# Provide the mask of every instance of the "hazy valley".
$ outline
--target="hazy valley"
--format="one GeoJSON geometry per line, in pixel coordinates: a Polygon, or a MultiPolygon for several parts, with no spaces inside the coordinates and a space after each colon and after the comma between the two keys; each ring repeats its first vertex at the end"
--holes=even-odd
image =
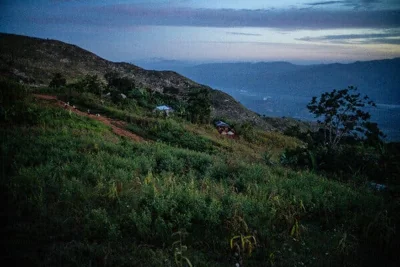
{"type": "Polygon", "coordinates": [[[144,62],[138,61],[139,65],[145,68],[160,70],[173,70],[197,82],[205,84],[223,91],[229,94],[249,109],[260,114],[275,117],[291,117],[303,120],[314,120],[313,116],[308,112],[306,106],[313,96],[317,96],[326,91],[345,88],[350,85],[357,86],[360,92],[369,96],[377,103],[377,108],[369,109],[373,121],[377,122],[390,140],[400,141],[400,74],[400,58],[392,59],[358,62],[343,64],[297,65],[286,62],[231,63],[218,63],[200,64],[168,60],[156,59],[144,62]]]}

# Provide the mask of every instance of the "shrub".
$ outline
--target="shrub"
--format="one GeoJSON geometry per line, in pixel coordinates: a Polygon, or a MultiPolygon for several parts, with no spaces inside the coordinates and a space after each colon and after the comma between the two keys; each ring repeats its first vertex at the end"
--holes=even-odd
{"type": "Polygon", "coordinates": [[[77,82],[73,85],[75,91],[82,93],[82,92],[86,92],[101,96],[103,91],[104,91],[105,86],[102,81],[101,81],[97,75],[93,75],[87,74],[77,82]]]}
{"type": "Polygon", "coordinates": [[[50,81],[49,86],[51,88],[58,88],[66,85],[66,80],[61,73],[55,73],[53,76],[52,80],[50,81]]]}
{"type": "Polygon", "coordinates": [[[37,121],[37,106],[33,103],[33,99],[28,95],[29,90],[24,86],[14,82],[4,79],[0,79],[0,121],[15,124],[25,123],[32,124],[37,121]]]}

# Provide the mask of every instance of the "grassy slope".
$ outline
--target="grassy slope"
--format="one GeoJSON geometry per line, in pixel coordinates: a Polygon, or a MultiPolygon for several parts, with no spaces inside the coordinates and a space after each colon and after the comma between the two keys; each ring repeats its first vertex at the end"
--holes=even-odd
{"type": "MultiPolygon", "coordinates": [[[[382,197],[362,189],[355,189],[347,185],[325,179],[309,172],[297,172],[277,166],[266,166],[259,155],[268,148],[276,154],[286,145],[296,145],[295,140],[274,134],[258,134],[254,144],[244,140],[233,141],[220,138],[211,127],[199,127],[173,120],[135,117],[130,126],[156,141],[149,143],[133,143],[113,135],[109,128],[100,123],[48,105],[28,98],[17,110],[22,118],[18,123],[0,126],[1,138],[2,174],[1,187],[6,205],[3,215],[9,218],[3,230],[7,249],[3,251],[2,259],[44,266],[174,266],[172,244],[176,239],[170,235],[183,227],[189,233],[183,243],[188,246],[187,256],[194,266],[233,266],[232,255],[229,248],[229,240],[236,234],[253,235],[257,240],[257,245],[251,256],[244,259],[247,266],[354,266],[388,262],[395,222],[382,197]],[[179,129],[189,129],[187,143],[180,144],[174,136],[153,136],[161,130],[181,133],[179,129]],[[152,124],[140,124],[148,119],[152,124]]],[[[124,117],[124,110],[119,115],[124,117]]]]}

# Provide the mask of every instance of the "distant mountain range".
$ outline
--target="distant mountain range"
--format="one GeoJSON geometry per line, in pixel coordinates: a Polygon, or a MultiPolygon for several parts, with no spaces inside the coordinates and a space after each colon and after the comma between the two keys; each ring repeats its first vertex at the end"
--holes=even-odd
{"type": "MultiPolygon", "coordinates": [[[[343,89],[350,85],[358,87],[360,93],[367,95],[378,104],[377,108],[368,109],[372,116],[371,120],[378,123],[380,128],[387,134],[389,140],[400,140],[400,58],[358,62],[344,64],[336,63],[332,64],[298,65],[285,62],[233,63],[216,63],[200,64],[160,59],[138,62],[139,65],[145,68],[161,70],[173,70],[197,82],[217,88],[231,95],[238,101],[251,110],[278,119],[284,117],[290,117],[303,120],[313,120],[314,118],[308,111],[306,107],[312,96],[318,96],[322,93],[336,89],[343,89]]],[[[271,120],[267,120],[269,124],[273,125],[271,120]]]]}
{"type": "Polygon", "coordinates": [[[283,94],[297,96],[317,96],[323,92],[345,88],[350,85],[358,86],[360,92],[369,95],[375,102],[390,104],[400,104],[400,58],[358,62],[343,64],[338,63],[330,64],[306,65],[297,65],[286,62],[233,63],[219,63],[201,64],[192,66],[174,61],[162,60],[150,62],[140,65],[146,68],[150,67],[156,69],[173,70],[195,81],[218,88],[242,89],[248,91],[266,94],[283,94]]]}

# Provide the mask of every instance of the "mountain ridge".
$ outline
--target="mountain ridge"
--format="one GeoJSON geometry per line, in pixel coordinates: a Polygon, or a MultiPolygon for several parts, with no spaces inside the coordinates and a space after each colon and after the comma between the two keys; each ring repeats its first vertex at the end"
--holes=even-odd
{"type": "Polygon", "coordinates": [[[351,63],[338,63],[303,65],[298,65],[288,62],[264,62],[216,63],[199,64],[194,66],[178,68],[174,70],[198,82],[205,83],[217,88],[229,88],[240,89],[244,88],[250,91],[269,94],[286,94],[309,97],[319,95],[324,92],[339,89],[345,88],[350,85],[358,86],[360,92],[368,95],[377,102],[391,104],[400,104],[400,92],[399,88],[400,80],[400,58],[365,61],[358,61],[351,63]]]}
{"type": "Polygon", "coordinates": [[[167,94],[174,88],[176,98],[181,98],[191,90],[197,88],[206,88],[211,91],[212,107],[212,116],[240,122],[250,121],[263,129],[270,130],[275,129],[263,120],[259,115],[249,110],[242,105],[229,95],[223,92],[193,81],[173,71],[162,71],[146,70],[130,63],[122,62],[111,62],[75,45],[56,40],[38,38],[6,33],[0,33],[0,75],[16,80],[22,83],[37,86],[47,86],[55,72],[60,72],[65,76],[68,82],[73,82],[87,74],[96,75],[103,79],[104,74],[111,71],[116,72],[125,77],[132,79],[138,87],[146,87],[152,90],[167,94]]]}

